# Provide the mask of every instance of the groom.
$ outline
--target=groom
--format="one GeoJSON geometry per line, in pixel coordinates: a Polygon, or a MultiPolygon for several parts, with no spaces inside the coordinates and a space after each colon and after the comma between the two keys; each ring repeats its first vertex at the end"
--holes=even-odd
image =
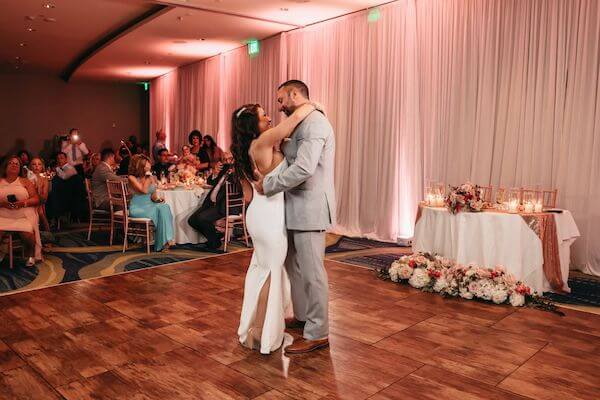
{"type": "MultiPolygon", "coordinates": [[[[291,329],[303,329],[303,337],[285,349],[286,354],[297,354],[309,352],[328,345],[328,280],[324,266],[325,242],[325,230],[336,223],[336,206],[334,184],[334,166],[335,142],[332,127],[323,113],[314,111],[297,127],[290,139],[282,147],[289,166],[278,173],[269,175],[262,180],[262,190],[267,197],[285,191],[286,226],[288,230],[288,252],[286,260],[286,269],[290,278],[294,313],[294,319],[286,321],[286,328],[291,329]]],[[[282,112],[289,116],[297,108],[309,101],[309,91],[307,85],[298,80],[291,80],[284,83],[278,88],[277,97],[282,112]]],[[[256,185],[260,192],[261,181],[256,185]]]]}

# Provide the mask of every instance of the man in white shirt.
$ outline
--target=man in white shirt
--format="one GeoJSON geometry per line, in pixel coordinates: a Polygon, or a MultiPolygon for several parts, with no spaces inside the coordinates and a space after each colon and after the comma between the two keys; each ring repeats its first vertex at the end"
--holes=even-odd
{"type": "Polygon", "coordinates": [[[61,150],[66,154],[69,164],[73,166],[77,171],[77,172],[83,176],[84,171],[83,168],[83,158],[90,153],[85,143],[81,141],[78,130],[74,128],[70,130],[68,142],[63,142],[62,148],[61,150]]]}
{"type": "Polygon", "coordinates": [[[63,152],[59,152],[56,157],[57,161],[56,174],[59,178],[66,181],[78,173],[74,166],[69,163],[67,154],[63,152]]]}

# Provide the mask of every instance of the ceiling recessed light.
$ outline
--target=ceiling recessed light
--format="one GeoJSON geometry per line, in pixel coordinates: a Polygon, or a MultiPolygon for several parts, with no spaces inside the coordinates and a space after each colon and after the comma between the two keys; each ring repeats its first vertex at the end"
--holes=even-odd
{"type": "Polygon", "coordinates": [[[177,19],[178,21],[182,21],[183,20],[183,16],[178,16],[177,19]]]}
{"type": "Polygon", "coordinates": [[[27,30],[29,32],[35,32],[36,30],[36,29],[32,27],[28,27],[27,30]]]}
{"type": "Polygon", "coordinates": [[[150,63],[151,62],[147,60],[145,61],[144,62],[145,65],[149,65],[150,63]]]}
{"type": "Polygon", "coordinates": [[[50,3],[45,3],[47,4],[43,4],[43,8],[50,9],[56,8],[55,7],[55,5],[50,3]]]}
{"type": "Polygon", "coordinates": [[[35,20],[36,18],[36,16],[34,15],[28,15],[30,16],[25,16],[25,19],[31,21],[35,20]]]}
{"type": "Polygon", "coordinates": [[[48,17],[44,18],[44,21],[47,22],[56,22],[58,21],[54,18],[50,17],[48,17]]]}
{"type": "Polygon", "coordinates": [[[22,58],[20,56],[16,56],[15,58],[16,60],[20,60],[22,58]]]}
{"type": "Polygon", "coordinates": [[[19,47],[25,47],[27,44],[25,42],[21,42],[17,45],[19,45],[19,47]]]}

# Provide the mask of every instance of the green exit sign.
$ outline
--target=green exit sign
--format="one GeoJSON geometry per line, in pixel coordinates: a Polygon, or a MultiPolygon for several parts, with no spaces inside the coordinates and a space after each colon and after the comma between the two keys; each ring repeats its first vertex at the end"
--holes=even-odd
{"type": "Polygon", "coordinates": [[[378,21],[380,18],[381,17],[380,10],[378,7],[373,7],[375,8],[370,9],[368,15],[368,22],[372,23],[378,21]]]}
{"type": "Polygon", "coordinates": [[[259,54],[260,50],[260,43],[258,40],[252,39],[254,40],[249,40],[247,43],[248,49],[248,53],[250,57],[254,57],[259,54]]]}

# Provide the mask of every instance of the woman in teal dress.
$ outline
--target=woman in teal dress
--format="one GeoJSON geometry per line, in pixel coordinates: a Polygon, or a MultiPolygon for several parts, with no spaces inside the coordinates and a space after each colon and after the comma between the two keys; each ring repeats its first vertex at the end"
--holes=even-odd
{"type": "Polygon", "coordinates": [[[156,190],[156,180],[151,173],[151,164],[149,158],[141,153],[132,157],[130,163],[128,180],[133,193],[129,207],[129,213],[130,217],[139,218],[147,218],[151,219],[155,227],[155,251],[167,250],[172,242],[174,237],[173,228],[173,217],[169,205],[164,203],[157,195],[156,190]]]}

